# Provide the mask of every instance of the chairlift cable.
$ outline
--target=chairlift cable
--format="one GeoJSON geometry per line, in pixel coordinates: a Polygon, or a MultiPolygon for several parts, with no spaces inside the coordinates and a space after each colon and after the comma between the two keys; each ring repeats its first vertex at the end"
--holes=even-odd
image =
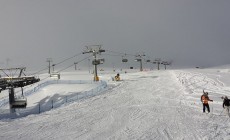
{"type": "MultiPolygon", "coordinates": [[[[56,63],[55,66],[60,64],[66,61],[75,57],[79,56],[81,53],[77,54],[68,58],[63,60],[63,61],[56,63]]],[[[45,68],[40,70],[32,74],[29,75],[34,75],[39,73],[45,70],[48,70],[50,68],[48,67],[45,68]]]]}
{"type": "Polygon", "coordinates": [[[105,54],[101,54],[103,55],[116,56],[123,56],[118,54],[117,55],[115,54],[110,54],[106,53],[105,54]]]}
{"type": "Polygon", "coordinates": [[[17,70],[16,68],[14,75],[13,73],[12,77],[14,77],[15,73],[16,75],[17,70]]]}
{"type": "Polygon", "coordinates": [[[9,69],[10,73],[10,77],[12,77],[12,71],[10,70],[9,69]]]}
{"type": "Polygon", "coordinates": [[[64,60],[60,62],[55,64],[55,66],[60,64],[68,60],[78,56],[82,54],[83,53],[78,53],[80,54],[77,54],[66,59],[64,59],[64,60]]]}
{"type": "MultiPolygon", "coordinates": [[[[125,53],[121,52],[112,51],[108,50],[105,50],[109,52],[121,54],[127,56],[128,55],[132,56],[136,56],[137,55],[125,53]]],[[[148,56],[146,55],[144,56],[150,57],[152,56],[148,56]]]]}
{"type": "Polygon", "coordinates": [[[6,76],[10,77],[3,69],[2,71],[6,76]]]}
{"type": "Polygon", "coordinates": [[[39,73],[45,70],[49,69],[49,67],[45,67],[47,68],[44,68],[34,73],[29,75],[29,76],[38,74],[39,73]]]}
{"type": "MultiPolygon", "coordinates": [[[[70,67],[74,66],[76,64],[71,64],[71,65],[65,68],[58,71],[59,72],[63,71],[69,68],[70,67]]],[[[89,55],[91,56],[86,57],[83,59],[75,63],[79,63],[91,57],[92,56],[94,55],[89,55]]]]}
{"type": "Polygon", "coordinates": [[[120,52],[118,52],[107,50],[106,51],[114,53],[119,53],[117,54],[126,55],[135,56],[137,55],[131,54],[120,52]]]}
{"type": "MultiPolygon", "coordinates": [[[[75,65],[76,64],[71,64],[71,65],[65,68],[58,71],[57,70],[58,73],[67,69],[75,65]]],[[[89,55],[91,56],[86,57],[83,59],[75,63],[79,63],[91,57],[92,56],[94,55],[89,55]]],[[[39,81],[42,81],[50,77],[51,76],[48,76],[44,78],[39,81]]]]}

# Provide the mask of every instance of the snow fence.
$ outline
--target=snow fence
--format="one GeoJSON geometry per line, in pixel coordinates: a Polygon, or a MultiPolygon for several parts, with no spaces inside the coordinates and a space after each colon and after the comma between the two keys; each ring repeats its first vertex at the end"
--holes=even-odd
{"type": "MultiPolygon", "coordinates": [[[[106,89],[107,85],[108,84],[104,81],[98,81],[98,82],[83,80],[52,80],[41,83],[36,85],[36,86],[28,88],[24,93],[25,96],[28,96],[34,94],[40,89],[46,86],[53,84],[97,84],[97,87],[90,90],[89,91],[75,92],[70,95],[66,95],[66,96],[60,99],[56,100],[52,100],[48,102],[44,103],[38,103],[36,106],[28,107],[24,109],[16,109],[16,112],[11,114],[9,109],[0,109],[0,119],[2,119],[11,118],[11,119],[23,117],[27,116],[31,114],[38,114],[42,112],[48,111],[55,108],[62,106],[65,104],[77,101],[95,96],[100,94],[106,89]]],[[[0,99],[0,107],[4,106],[8,104],[9,104],[9,98],[7,97],[0,99]]]]}

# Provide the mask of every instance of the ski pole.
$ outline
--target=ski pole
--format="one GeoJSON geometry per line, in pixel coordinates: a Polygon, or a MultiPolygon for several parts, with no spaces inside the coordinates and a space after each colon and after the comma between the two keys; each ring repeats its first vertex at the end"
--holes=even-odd
{"type": "Polygon", "coordinates": [[[212,110],[211,114],[213,114],[213,107],[212,105],[212,110]]]}

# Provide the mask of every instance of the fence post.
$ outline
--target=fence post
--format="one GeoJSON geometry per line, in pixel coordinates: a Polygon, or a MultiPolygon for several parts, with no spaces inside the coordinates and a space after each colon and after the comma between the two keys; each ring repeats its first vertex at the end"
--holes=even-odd
{"type": "Polygon", "coordinates": [[[39,115],[40,113],[40,102],[39,104],[39,115]]]}
{"type": "Polygon", "coordinates": [[[52,107],[51,107],[53,110],[53,99],[52,102],[52,107]]]}
{"type": "Polygon", "coordinates": [[[67,95],[66,98],[66,104],[68,100],[67,99],[67,95]]]}

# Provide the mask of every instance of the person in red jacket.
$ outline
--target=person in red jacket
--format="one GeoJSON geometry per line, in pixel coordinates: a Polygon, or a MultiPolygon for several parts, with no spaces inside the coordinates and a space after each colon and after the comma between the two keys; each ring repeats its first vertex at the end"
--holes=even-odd
{"type": "Polygon", "coordinates": [[[208,96],[208,92],[205,92],[203,89],[203,95],[201,97],[201,101],[203,104],[203,113],[205,113],[205,109],[207,108],[209,114],[210,110],[208,102],[211,101],[211,102],[214,100],[210,100],[208,96]]]}

